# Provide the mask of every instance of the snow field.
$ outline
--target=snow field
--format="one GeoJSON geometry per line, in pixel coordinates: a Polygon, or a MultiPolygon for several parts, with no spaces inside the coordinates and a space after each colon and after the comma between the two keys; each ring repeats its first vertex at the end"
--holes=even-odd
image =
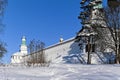
{"type": "Polygon", "coordinates": [[[21,66],[17,67],[13,67],[7,66],[9,67],[2,67],[1,65],[0,70],[0,80],[120,80],[120,65],[89,65],[73,64],[54,64],[47,67],[25,67],[21,66]]]}

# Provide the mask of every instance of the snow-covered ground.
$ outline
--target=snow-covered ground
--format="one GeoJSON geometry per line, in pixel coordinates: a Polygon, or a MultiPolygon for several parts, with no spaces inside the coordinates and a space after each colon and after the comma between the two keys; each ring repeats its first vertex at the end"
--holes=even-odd
{"type": "Polygon", "coordinates": [[[120,65],[89,65],[73,64],[52,64],[54,65],[50,65],[50,67],[22,67],[24,66],[20,67],[21,66],[15,67],[16,66],[12,67],[13,66],[6,67],[2,67],[1,65],[0,70],[0,80],[120,80],[120,65]]]}

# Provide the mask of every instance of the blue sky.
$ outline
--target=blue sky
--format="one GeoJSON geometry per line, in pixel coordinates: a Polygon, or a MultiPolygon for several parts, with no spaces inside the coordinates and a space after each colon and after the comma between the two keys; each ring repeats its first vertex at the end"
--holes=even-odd
{"type": "Polygon", "coordinates": [[[5,63],[6,63],[10,62],[10,58],[13,53],[19,51],[19,47],[21,43],[21,38],[24,34],[26,36],[27,40],[27,44],[28,44],[30,40],[34,39],[43,41],[46,45],[47,46],[57,43],[59,40],[60,36],[62,36],[65,40],[75,36],[77,31],[79,31],[81,28],[80,22],[77,18],[80,12],[80,4],[79,4],[81,0],[8,0],[8,5],[7,5],[3,21],[6,26],[4,30],[4,34],[3,32],[1,36],[0,34],[2,40],[7,43],[7,46],[8,52],[3,59],[5,63]]]}

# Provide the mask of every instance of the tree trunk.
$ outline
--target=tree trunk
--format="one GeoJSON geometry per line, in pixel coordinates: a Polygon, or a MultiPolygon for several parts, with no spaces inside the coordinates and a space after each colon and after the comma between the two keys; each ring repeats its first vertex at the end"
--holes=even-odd
{"type": "Polygon", "coordinates": [[[90,49],[91,51],[90,39],[90,35],[88,38],[88,55],[87,64],[91,64],[91,56],[90,49]]]}
{"type": "Polygon", "coordinates": [[[116,58],[115,61],[116,59],[115,63],[118,64],[119,64],[119,51],[117,43],[115,47],[116,47],[116,58]]]}

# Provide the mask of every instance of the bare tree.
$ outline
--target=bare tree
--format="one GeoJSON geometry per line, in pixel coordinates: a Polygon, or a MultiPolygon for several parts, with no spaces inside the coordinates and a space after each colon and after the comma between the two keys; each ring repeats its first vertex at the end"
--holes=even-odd
{"type": "Polygon", "coordinates": [[[44,48],[45,46],[44,42],[39,41],[41,40],[36,41],[34,38],[32,41],[31,39],[29,46],[28,47],[30,54],[29,53],[30,57],[30,60],[28,60],[29,63],[34,64],[39,64],[47,62],[45,60],[44,48]]]}
{"type": "MultiPolygon", "coordinates": [[[[5,8],[7,3],[7,0],[0,0],[0,32],[2,32],[5,25],[4,25],[2,21],[4,13],[5,8]]],[[[0,41],[0,60],[2,58],[7,51],[6,47],[5,49],[6,44],[4,42],[0,41]]]]}
{"type": "Polygon", "coordinates": [[[37,63],[46,63],[45,59],[45,55],[44,51],[45,45],[43,42],[38,41],[39,43],[37,46],[38,50],[36,51],[38,51],[37,56],[37,63]]]}
{"type": "Polygon", "coordinates": [[[112,43],[111,48],[115,51],[116,55],[115,53],[116,57],[116,60],[115,61],[118,65],[120,62],[120,5],[117,7],[107,7],[105,10],[105,20],[109,30],[111,34],[112,39],[113,37],[113,43],[112,41],[113,45],[112,43]]]}
{"type": "Polygon", "coordinates": [[[5,47],[7,45],[3,42],[0,42],[0,58],[2,58],[7,51],[5,47]]]}
{"type": "Polygon", "coordinates": [[[35,39],[31,40],[28,46],[28,50],[30,54],[35,52],[36,50],[37,52],[37,45],[35,39]]]}

